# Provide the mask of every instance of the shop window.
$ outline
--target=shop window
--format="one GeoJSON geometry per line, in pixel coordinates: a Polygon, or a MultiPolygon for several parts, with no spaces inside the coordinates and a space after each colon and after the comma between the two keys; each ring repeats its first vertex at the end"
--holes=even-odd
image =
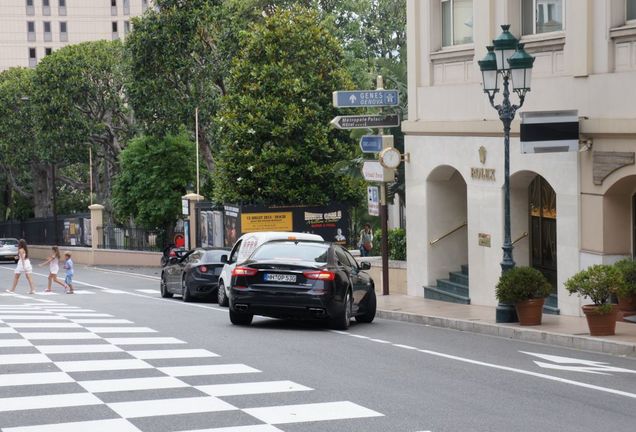
{"type": "Polygon", "coordinates": [[[626,21],[636,21],[636,0],[626,0],[626,21]]]}
{"type": "Polygon", "coordinates": [[[442,30],[442,46],[448,46],[473,43],[473,4],[472,0],[441,0],[442,30]]]}
{"type": "Polygon", "coordinates": [[[522,0],[522,35],[539,34],[564,30],[564,4],[563,0],[522,0]]]}

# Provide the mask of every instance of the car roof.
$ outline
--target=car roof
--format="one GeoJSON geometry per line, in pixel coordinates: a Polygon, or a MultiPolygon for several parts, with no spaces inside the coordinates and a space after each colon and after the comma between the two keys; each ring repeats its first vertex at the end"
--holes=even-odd
{"type": "Polygon", "coordinates": [[[0,238],[0,240],[12,240],[18,242],[18,239],[16,238],[0,238]]]}
{"type": "Polygon", "coordinates": [[[239,239],[240,240],[249,237],[255,238],[258,242],[262,242],[274,240],[303,240],[324,241],[323,237],[319,235],[315,234],[296,232],[285,232],[269,231],[267,232],[255,232],[243,234],[239,239]]]}

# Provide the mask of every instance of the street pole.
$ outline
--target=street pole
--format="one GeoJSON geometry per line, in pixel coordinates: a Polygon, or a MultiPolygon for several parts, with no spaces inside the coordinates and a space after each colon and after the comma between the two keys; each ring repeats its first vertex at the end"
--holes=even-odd
{"type": "Polygon", "coordinates": [[[56,169],[55,162],[51,162],[51,166],[52,190],[52,210],[53,214],[54,234],[54,241],[55,245],[59,245],[58,226],[57,204],[56,194],[57,196],[56,189],[56,169]]]}
{"type": "Polygon", "coordinates": [[[199,164],[199,114],[198,116],[199,110],[197,106],[195,109],[195,132],[196,138],[195,136],[196,142],[196,195],[200,195],[199,164]]]}
{"type": "MultiPolygon", "coordinates": [[[[381,236],[381,248],[382,270],[382,295],[389,295],[389,264],[388,223],[388,211],[386,193],[386,182],[380,182],[380,210],[381,236]]],[[[384,90],[382,75],[377,75],[377,90],[384,90]]],[[[380,127],[379,132],[380,136],[384,136],[384,129],[380,127]]]]}

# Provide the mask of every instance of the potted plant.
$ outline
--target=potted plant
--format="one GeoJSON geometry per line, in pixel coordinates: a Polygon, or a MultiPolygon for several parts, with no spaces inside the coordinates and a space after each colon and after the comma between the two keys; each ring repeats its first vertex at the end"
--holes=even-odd
{"type": "Polygon", "coordinates": [[[503,303],[514,304],[519,318],[520,325],[540,325],[541,323],[544,300],[550,293],[552,288],[548,281],[542,273],[535,269],[530,267],[515,267],[505,272],[500,278],[496,288],[496,295],[499,301],[503,303]]]}
{"type": "Polygon", "coordinates": [[[628,258],[617,262],[614,265],[621,275],[622,279],[622,284],[617,288],[618,307],[621,311],[628,312],[632,312],[636,313],[636,261],[630,258],[628,258]]]}
{"type": "Polygon", "coordinates": [[[571,295],[575,293],[580,297],[588,297],[592,300],[593,304],[582,305],[582,309],[587,319],[589,329],[592,336],[598,336],[615,335],[617,308],[609,302],[611,294],[615,293],[622,283],[621,273],[613,266],[609,265],[593,265],[577,273],[565,282],[565,287],[571,295]]]}

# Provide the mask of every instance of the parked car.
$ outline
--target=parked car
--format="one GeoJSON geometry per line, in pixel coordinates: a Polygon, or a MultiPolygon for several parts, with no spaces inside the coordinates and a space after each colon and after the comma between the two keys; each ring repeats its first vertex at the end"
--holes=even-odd
{"type": "Polygon", "coordinates": [[[232,284],[229,298],[231,323],[238,325],[250,325],[254,315],[259,315],[278,318],[298,318],[325,320],[335,329],[347,329],[351,318],[355,317],[357,321],[368,323],[373,321],[376,311],[376,298],[373,279],[364,271],[370,269],[370,263],[364,262],[358,264],[354,257],[343,247],[325,242],[298,240],[284,240],[266,242],[252,253],[249,259],[232,269],[232,284]]]}
{"type": "Polygon", "coordinates": [[[214,297],[218,288],[219,276],[223,267],[223,256],[227,260],[228,249],[219,248],[198,248],[187,252],[181,256],[170,256],[162,270],[160,286],[162,297],[167,298],[171,297],[175,294],[182,296],[183,301],[187,302],[191,301],[196,297],[214,297]]]}
{"type": "Polygon", "coordinates": [[[234,267],[239,263],[246,260],[257,247],[268,241],[289,239],[323,241],[324,239],[319,235],[306,233],[292,232],[279,232],[272,231],[268,232],[262,232],[248,233],[243,235],[237,240],[232,249],[219,279],[218,302],[219,306],[228,306],[228,301],[229,291],[231,284],[231,274],[234,267]]]}
{"type": "Polygon", "coordinates": [[[18,239],[12,238],[0,238],[0,260],[11,260],[15,263],[19,262],[18,261],[18,239]]]}

